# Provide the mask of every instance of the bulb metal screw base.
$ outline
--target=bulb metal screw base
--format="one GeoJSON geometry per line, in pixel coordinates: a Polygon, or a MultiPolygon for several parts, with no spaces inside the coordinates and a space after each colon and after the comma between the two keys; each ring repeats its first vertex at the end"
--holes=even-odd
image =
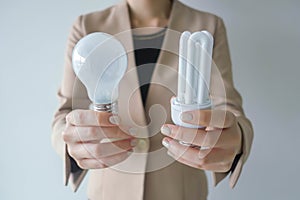
{"type": "Polygon", "coordinates": [[[102,112],[117,113],[117,101],[114,102],[106,104],[96,104],[94,103],[90,104],[90,109],[98,112],[102,112]]]}

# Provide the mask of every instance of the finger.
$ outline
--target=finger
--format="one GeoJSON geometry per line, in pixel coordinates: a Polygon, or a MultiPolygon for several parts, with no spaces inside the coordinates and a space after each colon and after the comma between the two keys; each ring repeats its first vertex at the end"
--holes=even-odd
{"type": "Polygon", "coordinates": [[[90,127],[70,126],[63,132],[63,137],[64,141],[69,143],[71,142],[75,143],[80,142],[93,142],[97,143],[103,139],[106,138],[111,138],[128,139],[133,137],[129,135],[124,132],[116,126],[114,127],[100,127],[96,126],[90,127]]]}
{"type": "MultiPolygon", "coordinates": [[[[179,162],[194,168],[199,169],[206,170],[210,171],[223,173],[228,172],[231,168],[231,163],[223,163],[225,164],[220,163],[216,163],[207,165],[203,165],[203,166],[199,164],[196,164],[184,159],[185,158],[177,158],[176,160],[179,162]]],[[[175,159],[175,156],[168,152],[168,156],[169,155],[175,159]]]]}
{"type": "Polygon", "coordinates": [[[182,113],[181,117],[182,121],[183,121],[190,124],[202,126],[206,127],[223,128],[228,128],[234,124],[235,122],[235,118],[234,114],[229,111],[219,110],[192,110],[194,111],[189,111],[182,113]]]}
{"type": "Polygon", "coordinates": [[[227,164],[232,162],[234,157],[234,152],[230,151],[232,150],[227,150],[215,148],[202,150],[201,149],[189,147],[181,144],[175,140],[169,139],[163,139],[165,140],[169,140],[166,142],[169,142],[168,151],[175,159],[179,159],[180,158],[192,163],[197,166],[201,166],[201,168],[209,169],[209,167],[219,165],[220,167],[220,170],[224,170],[221,166],[227,166],[227,164]]]}
{"type": "Polygon", "coordinates": [[[126,139],[128,140],[113,141],[115,142],[99,143],[98,144],[92,143],[84,143],[70,144],[68,148],[68,151],[70,155],[74,158],[78,160],[83,159],[98,159],[117,154],[127,151],[132,149],[136,144],[135,140],[130,140],[126,139]]]}
{"type": "Polygon", "coordinates": [[[115,155],[102,158],[101,160],[107,167],[115,165],[123,161],[128,158],[131,154],[133,152],[129,151],[126,151],[115,155]]]}
{"type": "Polygon", "coordinates": [[[201,168],[203,167],[198,164],[193,163],[184,159],[180,157],[179,158],[174,155],[170,152],[168,150],[168,153],[167,151],[168,155],[175,159],[177,161],[181,163],[197,169],[203,169],[201,168]]]}
{"type": "Polygon", "coordinates": [[[69,123],[75,126],[102,126],[107,127],[116,126],[116,123],[118,123],[119,119],[117,116],[113,116],[111,113],[105,112],[98,112],[90,110],[73,110],[73,111],[69,113],[66,117],[67,124],[68,123],[69,123]]]}
{"type": "Polygon", "coordinates": [[[162,126],[161,130],[162,134],[163,134],[174,139],[188,143],[198,146],[213,147],[218,147],[223,145],[221,140],[220,140],[223,136],[222,137],[223,130],[219,129],[216,129],[208,132],[205,130],[201,129],[187,128],[179,126],[168,124],[166,124],[162,126]]]}
{"type": "Polygon", "coordinates": [[[111,156],[101,159],[82,159],[76,162],[82,169],[97,169],[106,168],[110,166],[112,166],[119,163],[123,161],[128,157],[130,153],[126,152],[124,152],[111,156]]]}
{"type": "Polygon", "coordinates": [[[161,129],[161,133],[165,135],[174,139],[182,141],[196,145],[201,146],[206,136],[206,131],[204,130],[199,129],[187,128],[170,124],[164,124],[161,129]]]}
{"type": "Polygon", "coordinates": [[[211,164],[201,165],[200,163],[196,163],[189,161],[191,160],[186,160],[185,158],[176,156],[177,155],[173,155],[171,151],[170,153],[168,150],[168,155],[169,155],[175,159],[177,161],[181,163],[197,169],[207,170],[217,172],[225,172],[229,171],[230,167],[227,167],[231,165],[230,164],[222,165],[221,163],[217,163],[211,164]]]}
{"type": "Polygon", "coordinates": [[[88,159],[83,159],[76,161],[78,166],[82,169],[102,169],[107,167],[106,165],[102,163],[99,159],[87,158],[88,159]]]}

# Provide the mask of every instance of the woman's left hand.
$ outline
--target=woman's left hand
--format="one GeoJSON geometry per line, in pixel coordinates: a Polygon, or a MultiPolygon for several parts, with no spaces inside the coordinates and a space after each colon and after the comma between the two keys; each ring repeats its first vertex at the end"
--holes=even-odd
{"type": "Polygon", "coordinates": [[[181,117],[182,121],[186,123],[207,127],[202,129],[188,128],[171,124],[166,124],[162,126],[161,131],[166,137],[162,140],[163,144],[168,150],[168,154],[178,161],[191,167],[218,172],[225,172],[229,171],[236,155],[241,153],[242,139],[241,131],[234,114],[228,111],[216,110],[195,110],[193,111],[184,112],[181,117]],[[180,141],[191,144],[190,146],[186,145],[180,141]]]}

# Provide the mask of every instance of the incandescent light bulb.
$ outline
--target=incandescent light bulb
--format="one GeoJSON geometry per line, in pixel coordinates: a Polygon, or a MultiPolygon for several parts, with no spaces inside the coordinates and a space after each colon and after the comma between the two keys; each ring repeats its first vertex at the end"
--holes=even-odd
{"type": "Polygon", "coordinates": [[[127,69],[127,57],[126,52],[122,44],[115,38],[111,35],[100,32],[96,32],[87,35],[78,41],[73,50],[72,59],[73,68],[76,75],[85,86],[87,90],[88,96],[93,103],[92,105],[92,109],[98,111],[103,111],[112,112],[114,110],[118,96],[118,86],[127,69]]]}

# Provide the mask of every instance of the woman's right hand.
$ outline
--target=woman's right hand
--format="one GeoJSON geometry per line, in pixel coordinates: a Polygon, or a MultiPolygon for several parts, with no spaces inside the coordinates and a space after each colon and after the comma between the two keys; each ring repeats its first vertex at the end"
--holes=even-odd
{"type": "Polygon", "coordinates": [[[74,110],[66,116],[66,121],[67,123],[65,131],[63,133],[63,139],[67,145],[67,150],[69,154],[77,163],[82,169],[96,169],[103,168],[117,164],[126,159],[130,154],[133,148],[137,143],[135,138],[121,130],[118,125],[119,123],[119,118],[111,113],[101,112],[97,112],[90,110],[74,110]],[[116,139],[118,140],[112,142],[106,139],[116,139]],[[100,141],[105,139],[105,143],[100,141]]]}

